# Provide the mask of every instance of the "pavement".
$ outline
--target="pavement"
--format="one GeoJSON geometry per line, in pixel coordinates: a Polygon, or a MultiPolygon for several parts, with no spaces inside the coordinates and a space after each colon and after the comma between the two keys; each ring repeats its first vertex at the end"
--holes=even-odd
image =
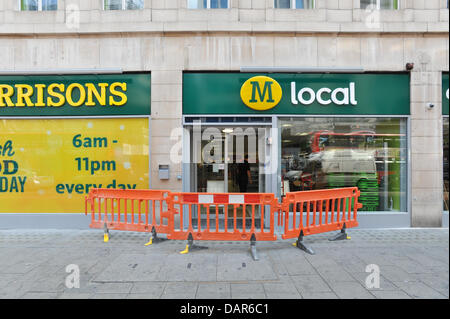
{"type": "Polygon", "coordinates": [[[292,245],[296,240],[280,240],[272,242],[257,242],[258,262],[251,258],[249,242],[226,242],[204,241],[195,243],[209,248],[180,254],[186,245],[185,241],[165,241],[144,247],[149,237],[143,233],[110,231],[110,242],[103,243],[103,230],[0,230],[0,298],[27,298],[125,299],[129,298],[150,299],[351,299],[409,299],[414,298],[449,299],[449,228],[424,229],[420,228],[402,229],[348,229],[351,240],[327,241],[334,233],[321,234],[305,237],[305,243],[315,251],[315,255],[310,255],[292,245]]]}

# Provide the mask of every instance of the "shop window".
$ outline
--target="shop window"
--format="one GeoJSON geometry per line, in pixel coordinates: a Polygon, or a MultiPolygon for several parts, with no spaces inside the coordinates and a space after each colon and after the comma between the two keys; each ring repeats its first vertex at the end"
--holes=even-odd
{"type": "Polygon", "coordinates": [[[57,10],[57,0],[21,0],[20,3],[20,10],[23,11],[52,11],[57,10]]]}
{"type": "Polygon", "coordinates": [[[314,9],[315,7],[315,0],[275,0],[274,3],[274,7],[276,8],[280,8],[305,9],[314,9]]]}
{"type": "Polygon", "coordinates": [[[362,211],[382,211],[403,212],[407,211],[407,144],[406,119],[394,118],[290,118],[280,120],[281,136],[281,194],[294,191],[340,188],[345,187],[358,187],[361,193],[360,201],[363,205],[362,211]]]}
{"type": "Polygon", "coordinates": [[[134,10],[143,9],[144,7],[144,0],[104,0],[104,9],[107,10],[134,10]]]}
{"type": "Polygon", "coordinates": [[[449,117],[444,117],[443,120],[443,170],[444,192],[443,196],[444,200],[444,211],[449,211],[449,117]]]}
{"type": "Polygon", "coordinates": [[[188,8],[191,9],[225,9],[229,8],[229,0],[188,0],[188,8]]]}
{"type": "Polygon", "coordinates": [[[399,8],[399,4],[400,0],[361,0],[360,3],[360,8],[363,9],[369,9],[388,10],[398,10],[399,8]]]}

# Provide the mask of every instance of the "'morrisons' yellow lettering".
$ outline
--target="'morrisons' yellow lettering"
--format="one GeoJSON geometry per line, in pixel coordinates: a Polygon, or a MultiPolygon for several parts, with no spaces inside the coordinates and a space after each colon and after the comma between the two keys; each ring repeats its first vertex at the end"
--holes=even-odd
{"type": "Polygon", "coordinates": [[[127,96],[122,92],[115,90],[118,86],[119,87],[123,90],[121,91],[126,91],[127,89],[127,85],[124,81],[124,83],[115,82],[111,84],[110,88],[110,92],[111,94],[121,98],[121,100],[117,101],[115,100],[113,96],[109,96],[109,104],[112,105],[120,106],[124,105],[127,101],[127,96]]]}
{"type": "Polygon", "coordinates": [[[123,82],[105,83],[75,83],[77,82],[66,85],[61,83],[41,84],[35,84],[31,85],[21,83],[9,85],[0,83],[0,107],[60,107],[67,104],[73,107],[78,107],[83,105],[92,107],[95,106],[122,106],[127,103],[128,98],[126,94],[127,88],[127,83],[123,82]]]}
{"type": "Polygon", "coordinates": [[[35,105],[34,104],[31,100],[31,96],[33,95],[34,91],[33,87],[27,84],[17,84],[15,85],[17,92],[16,90],[17,98],[16,107],[22,107],[27,106],[31,107],[35,105]],[[24,102],[25,99],[26,105],[24,102]],[[23,91],[26,90],[26,92],[23,91]]]}
{"type": "Polygon", "coordinates": [[[88,106],[95,106],[96,104],[93,100],[93,96],[94,94],[96,98],[100,105],[102,105],[102,106],[106,105],[106,89],[108,85],[108,83],[99,83],[98,85],[100,88],[100,94],[98,91],[96,87],[93,83],[86,83],[87,91],[87,101],[85,105],[88,106]]]}
{"type": "Polygon", "coordinates": [[[15,105],[14,104],[11,99],[11,97],[14,93],[14,90],[12,86],[3,84],[0,84],[0,107],[3,107],[7,106],[12,107],[15,105]],[[6,101],[6,105],[5,103],[6,101]]]}
{"type": "Polygon", "coordinates": [[[46,86],[47,85],[41,84],[36,84],[35,87],[36,87],[37,97],[35,105],[37,107],[45,107],[44,98],[44,90],[46,86]]]}
{"type": "Polygon", "coordinates": [[[85,89],[81,84],[77,83],[73,83],[69,85],[66,90],[66,99],[69,104],[69,105],[77,107],[78,106],[80,106],[85,102],[86,98],[86,93],[85,89]],[[72,95],[74,88],[78,88],[79,92],[80,92],[79,96],[79,100],[76,102],[73,101],[72,96],[72,95]]]}
{"type": "Polygon", "coordinates": [[[62,92],[64,92],[65,85],[61,84],[53,83],[48,86],[48,95],[52,96],[47,98],[47,105],[51,107],[61,107],[65,102],[65,98],[62,92]],[[51,97],[54,97],[58,99],[58,102],[55,102],[51,97]],[[53,91],[56,89],[58,89],[60,93],[53,91]]]}

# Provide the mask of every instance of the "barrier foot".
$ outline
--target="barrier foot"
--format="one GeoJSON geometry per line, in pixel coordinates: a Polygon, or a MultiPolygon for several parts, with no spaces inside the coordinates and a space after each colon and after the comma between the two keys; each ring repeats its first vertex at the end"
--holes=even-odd
{"type": "Polygon", "coordinates": [[[350,239],[350,237],[346,232],[346,226],[345,223],[343,227],[340,232],[327,240],[332,241],[343,240],[350,239]]]}
{"type": "Polygon", "coordinates": [[[303,231],[301,231],[297,240],[293,245],[309,254],[314,255],[315,253],[313,250],[304,244],[303,239],[304,236],[303,231]]]}
{"type": "Polygon", "coordinates": [[[166,238],[161,238],[157,236],[157,233],[154,227],[152,227],[151,234],[149,241],[149,242],[146,243],[145,246],[152,245],[154,243],[155,243],[167,240],[166,238]]]}
{"type": "Polygon", "coordinates": [[[108,242],[109,240],[109,228],[108,230],[107,225],[108,224],[104,223],[104,242],[108,242]]]}
{"type": "Polygon", "coordinates": [[[193,242],[193,237],[191,233],[189,233],[188,238],[188,242],[186,246],[185,250],[181,251],[180,254],[186,254],[190,252],[191,251],[195,250],[199,250],[208,249],[208,247],[195,245],[193,242]]]}
{"type": "Polygon", "coordinates": [[[253,260],[258,261],[259,259],[256,248],[256,239],[254,234],[252,234],[250,241],[250,247],[251,253],[253,260]]]}

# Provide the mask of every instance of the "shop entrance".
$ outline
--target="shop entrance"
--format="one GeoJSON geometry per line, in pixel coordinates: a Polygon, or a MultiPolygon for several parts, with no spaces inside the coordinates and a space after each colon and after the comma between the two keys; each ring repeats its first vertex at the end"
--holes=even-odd
{"type": "Polygon", "coordinates": [[[226,126],[222,127],[203,127],[197,133],[193,126],[191,137],[192,152],[191,155],[191,190],[196,192],[217,193],[232,193],[265,192],[265,174],[264,170],[265,156],[265,145],[266,129],[263,127],[245,127],[226,126]]]}
{"type": "MultiPolygon", "coordinates": [[[[223,125],[207,126],[203,125],[193,125],[189,127],[189,141],[190,147],[189,162],[189,191],[204,193],[266,193],[269,185],[270,174],[266,174],[270,165],[270,146],[267,142],[270,131],[270,126],[246,125],[223,125]]],[[[239,218],[237,226],[241,225],[244,216],[250,220],[254,208],[255,212],[255,227],[261,227],[260,222],[261,213],[267,209],[259,206],[252,208],[250,205],[238,205],[235,212],[235,205],[217,205],[209,207],[209,216],[215,216],[217,210],[219,218],[219,225],[223,227],[225,213],[229,218],[227,227],[232,227],[234,213],[239,218]]],[[[201,220],[207,212],[207,207],[200,207],[201,220]]],[[[245,224],[251,226],[250,221],[245,224]]]]}

